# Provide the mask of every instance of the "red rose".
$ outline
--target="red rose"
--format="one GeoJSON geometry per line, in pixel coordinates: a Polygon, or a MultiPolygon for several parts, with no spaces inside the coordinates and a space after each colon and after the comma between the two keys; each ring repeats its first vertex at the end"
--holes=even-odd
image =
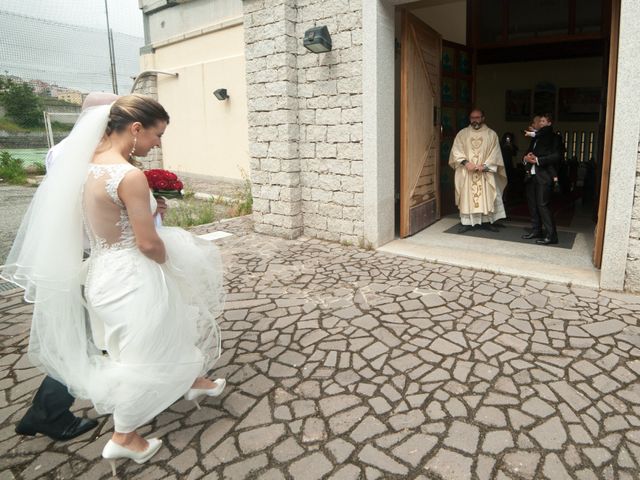
{"type": "Polygon", "coordinates": [[[181,181],[177,180],[173,182],[172,181],[170,189],[175,190],[179,191],[183,189],[183,184],[181,181]]]}
{"type": "Polygon", "coordinates": [[[161,179],[156,182],[155,183],[155,189],[161,190],[165,190],[169,189],[170,183],[165,180],[161,179]]]}

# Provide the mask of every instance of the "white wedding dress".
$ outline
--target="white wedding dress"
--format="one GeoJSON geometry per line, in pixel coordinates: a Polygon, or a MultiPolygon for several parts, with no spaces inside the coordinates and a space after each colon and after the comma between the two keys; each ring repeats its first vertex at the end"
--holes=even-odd
{"type": "MultiPolygon", "coordinates": [[[[92,246],[84,289],[90,318],[93,341],[97,348],[106,350],[109,355],[97,359],[101,364],[97,371],[100,376],[89,395],[99,411],[113,413],[116,432],[130,432],[148,421],[169,406],[186,392],[198,376],[203,375],[212,367],[220,352],[220,334],[215,319],[222,307],[222,268],[219,254],[215,246],[194,236],[179,228],[159,227],[158,232],[166,247],[168,261],[161,265],[143,255],[137,247],[126,209],[117,195],[118,186],[127,173],[136,168],[128,164],[99,165],[90,163],[83,193],[82,206],[85,228],[92,246]]],[[[155,211],[156,201],[150,194],[150,211],[155,211]]]]}
{"type": "MultiPolygon", "coordinates": [[[[137,247],[126,209],[117,195],[118,184],[134,167],[128,164],[98,165],[90,163],[105,132],[111,106],[90,107],[82,113],[70,134],[60,146],[57,161],[35,193],[4,266],[0,267],[0,276],[24,288],[24,299],[34,304],[29,343],[29,357],[33,364],[66,386],[75,398],[90,399],[99,413],[113,413],[116,431],[130,432],[147,422],[183,395],[198,376],[207,374],[220,354],[220,334],[216,319],[222,309],[224,294],[221,258],[215,246],[178,228],[158,227],[158,233],[166,246],[167,260],[161,265],[143,255],[137,247]],[[92,249],[88,262],[83,262],[83,229],[87,230],[92,249]]],[[[155,211],[155,201],[150,194],[150,210],[155,211]]]]}

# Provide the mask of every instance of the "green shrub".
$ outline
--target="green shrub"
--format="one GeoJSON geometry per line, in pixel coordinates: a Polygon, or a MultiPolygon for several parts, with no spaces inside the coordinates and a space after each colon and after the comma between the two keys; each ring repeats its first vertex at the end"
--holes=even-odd
{"type": "Polygon", "coordinates": [[[0,153],[0,178],[5,182],[12,184],[25,184],[27,177],[27,175],[24,169],[23,161],[21,159],[11,156],[8,152],[4,151],[0,153]]]}
{"type": "Polygon", "coordinates": [[[168,208],[162,224],[169,226],[176,226],[184,228],[198,225],[211,223],[216,220],[215,203],[214,201],[191,199],[183,199],[175,206],[168,208]]]}
{"type": "Polygon", "coordinates": [[[242,188],[237,192],[235,209],[238,216],[246,215],[252,213],[253,198],[252,193],[252,186],[251,181],[249,177],[243,169],[242,174],[244,181],[242,188]]]}
{"type": "Polygon", "coordinates": [[[28,168],[33,174],[38,175],[45,175],[46,173],[46,167],[44,162],[40,161],[36,161],[36,162],[31,163],[28,168]]]}

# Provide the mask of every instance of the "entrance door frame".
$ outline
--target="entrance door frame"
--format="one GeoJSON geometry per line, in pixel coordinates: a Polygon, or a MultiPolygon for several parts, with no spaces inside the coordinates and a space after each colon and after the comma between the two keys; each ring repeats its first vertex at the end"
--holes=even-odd
{"type": "MultiPolygon", "coordinates": [[[[389,180],[394,176],[395,141],[394,118],[395,101],[394,97],[395,81],[394,74],[395,14],[396,6],[415,2],[415,0],[373,0],[362,3],[363,44],[363,128],[364,233],[366,241],[374,247],[379,247],[395,239],[394,182],[389,180]]],[[[600,278],[600,288],[612,290],[623,290],[630,244],[631,214],[633,207],[640,133],[640,64],[637,60],[637,43],[640,38],[640,3],[635,0],[619,0],[621,14],[613,122],[610,176],[600,278]]]]}

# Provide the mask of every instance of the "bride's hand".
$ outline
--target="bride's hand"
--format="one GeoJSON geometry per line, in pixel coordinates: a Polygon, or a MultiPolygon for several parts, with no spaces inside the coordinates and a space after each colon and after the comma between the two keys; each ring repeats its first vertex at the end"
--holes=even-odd
{"type": "Polygon", "coordinates": [[[155,215],[156,214],[160,214],[161,218],[163,219],[168,207],[166,201],[167,200],[163,197],[158,197],[156,198],[157,206],[156,210],[154,214],[155,215]]]}

